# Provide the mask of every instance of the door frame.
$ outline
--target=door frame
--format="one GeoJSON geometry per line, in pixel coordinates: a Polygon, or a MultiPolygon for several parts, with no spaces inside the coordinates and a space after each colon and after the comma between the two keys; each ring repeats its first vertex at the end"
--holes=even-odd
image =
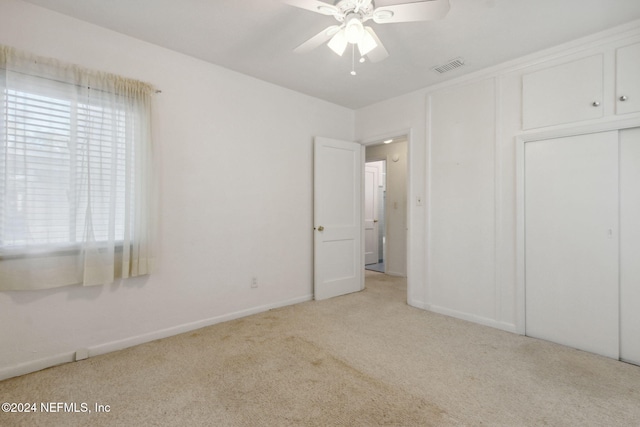
{"type": "Polygon", "coordinates": [[[515,140],[516,148],[516,184],[515,191],[516,213],[516,286],[515,292],[516,302],[515,331],[521,335],[526,335],[526,318],[525,263],[526,259],[525,246],[525,143],[537,141],[611,131],[619,131],[631,128],[640,127],[640,116],[628,119],[621,119],[617,117],[612,120],[578,126],[564,126],[557,129],[541,131],[524,132],[516,136],[515,140]]]}
{"type": "MultiPolygon", "coordinates": [[[[413,132],[412,128],[408,128],[382,134],[359,141],[364,148],[362,156],[363,178],[363,186],[364,184],[364,168],[366,161],[366,147],[380,144],[385,140],[392,138],[406,138],[407,146],[407,161],[406,186],[407,190],[406,199],[406,216],[405,220],[407,225],[406,234],[406,268],[407,290],[407,302],[409,305],[422,307],[422,305],[415,305],[410,297],[414,292],[416,285],[412,272],[412,251],[411,249],[414,244],[414,237],[409,231],[409,227],[412,223],[413,215],[411,200],[412,200],[413,186],[411,176],[411,161],[414,151],[413,132]]],[[[364,240],[362,241],[362,257],[363,259],[362,268],[364,271],[364,240]]],[[[362,213],[362,227],[364,227],[364,210],[362,213]]],[[[390,159],[389,158],[378,160],[386,160],[388,166],[390,159]]]]}

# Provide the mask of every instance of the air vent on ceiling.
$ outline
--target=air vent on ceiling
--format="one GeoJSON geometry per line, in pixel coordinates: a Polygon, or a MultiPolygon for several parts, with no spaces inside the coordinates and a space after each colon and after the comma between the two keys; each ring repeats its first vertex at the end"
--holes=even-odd
{"type": "Polygon", "coordinates": [[[454,69],[461,67],[464,63],[464,59],[459,57],[458,57],[442,65],[435,67],[432,68],[432,70],[441,74],[445,73],[454,69]]]}

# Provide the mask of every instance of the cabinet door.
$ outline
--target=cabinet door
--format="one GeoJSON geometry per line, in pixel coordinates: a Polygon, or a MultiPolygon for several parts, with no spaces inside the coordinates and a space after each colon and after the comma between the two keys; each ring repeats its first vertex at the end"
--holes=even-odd
{"type": "Polygon", "coordinates": [[[622,114],[640,112],[640,43],[638,43],[618,49],[616,54],[617,72],[616,92],[617,96],[616,107],[616,114],[622,114]]]}
{"type": "Polygon", "coordinates": [[[526,334],[617,359],[619,355],[618,180],[618,133],[610,132],[553,139],[527,143],[525,147],[525,250],[526,334]]]}
{"type": "Polygon", "coordinates": [[[534,72],[523,76],[523,129],[529,129],[600,118],[603,116],[603,55],[597,55],[534,72]]]}
{"type": "Polygon", "coordinates": [[[620,359],[640,365],[640,199],[640,128],[627,130],[621,131],[620,136],[620,246],[621,254],[620,271],[620,359]]]}

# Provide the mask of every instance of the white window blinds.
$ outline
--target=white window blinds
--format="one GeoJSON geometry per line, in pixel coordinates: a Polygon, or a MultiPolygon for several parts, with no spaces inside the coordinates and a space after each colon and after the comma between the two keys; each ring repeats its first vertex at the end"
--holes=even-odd
{"type": "Polygon", "coordinates": [[[20,53],[5,47],[0,49],[0,289],[35,289],[79,283],[87,285],[113,282],[116,278],[148,273],[152,262],[150,239],[152,235],[150,167],[151,163],[150,112],[151,86],[104,73],[97,73],[20,53]]]}

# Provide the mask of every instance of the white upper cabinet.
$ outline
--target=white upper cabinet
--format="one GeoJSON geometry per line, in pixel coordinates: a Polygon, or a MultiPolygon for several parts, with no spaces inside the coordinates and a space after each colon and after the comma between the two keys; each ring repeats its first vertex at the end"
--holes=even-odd
{"type": "Polygon", "coordinates": [[[640,43],[635,44],[619,48],[616,52],[616,95],[617,99],[616,104],[616,114],[623,114],[640,112],[640,43]]]}
{"type": "Polygon", "coordinates": [[[604,114],[603,103],[604,57],[600,54],[523,75],[523,129],[529,129],[601,118],[604,114]]]}
{"type": "Polygon", "coordinates": [[[624,45],[590,56],[546,68],[525,73],[522,78],[522,123],[525,130],[613,117],[632,113],[640,113],[640,43],[624,45]]]}

